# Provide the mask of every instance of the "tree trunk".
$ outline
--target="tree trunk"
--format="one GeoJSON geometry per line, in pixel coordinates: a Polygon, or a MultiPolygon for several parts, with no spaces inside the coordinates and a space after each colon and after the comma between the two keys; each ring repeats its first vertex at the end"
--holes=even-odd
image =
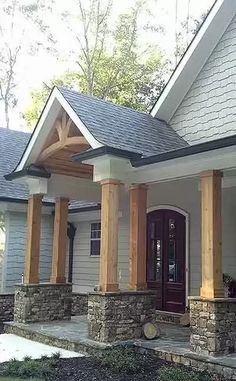
{"type": "Polygon", "coordinates": [[[7,100],[3,101],[5,102],[5,114],[6,128],[9,129],[10,127],[9,111],[9,108],[7,100]]]}

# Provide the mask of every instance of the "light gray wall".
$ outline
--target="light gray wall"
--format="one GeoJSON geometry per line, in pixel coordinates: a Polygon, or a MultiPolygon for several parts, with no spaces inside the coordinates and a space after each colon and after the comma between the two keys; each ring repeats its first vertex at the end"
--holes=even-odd
{"type": "Polygon", "coordinates": [[[171,120],[170,125],[187,141],[191,144],[194,144],[235,134],[236,130],[235,116],[236,112],[236,17],[235,17],[224,34],[195,81],[171,120]]]}
{"type": "MultiPolygon", "coordinates": [[[[189,228],[190,232],[189,237],[189,295],[198,295],[201,279],[201,259],[200,236],[200,197],[199,184],[197,179],[187,179],[189,180],[176,181],[168,183],[163,183],[150,186],[148,192],[148,207],[156,207],[162,205],[168,205],[177,207],[188,213],[189,217],[189,228]]],[[[76,290],[85,291],[91,290],[98,284],[99,274],[99,258],[90,257],[90,221],[78,223],[78,227],[75,239],[73,280],[76,290]]],[[[226,188],[222,190],[222,232],[223,271],[228,273],[236,279],[236,196],[236,187],[231,188],[226,188]]],[[[122,215],[120,219],[119,234],[119,262],[120,286],[122,290],[128,287],[128,270],[129,266],[128,262],[129,212],[128,214],[129,207],[127,198],[121,207],[122,215]]]]}
{"type": "MultiPolygon", "coordinates": [[[[14,285],[17,283],[21,283],[21,276],[24,271],[25,250],[26,240],[26,213],[22,212],[6,212],[6,240],[4,262],[4,280],[3,284],[4,292],[14,291],[14,285]]],[[[41,229],[41,243],[40,266],[40,281],[48,281],[50,276],[51,270],[52,243],[53,231],[53,219],[51,215],[43,215],[41,229]]]]}
{"type": "MultiPolygon", "coordinates": [[[[97,218],[94,218],[94,211],[93,216],[90,221],[86,221],[75,224],[77,228],[74,244],[73,278],[74,290],[77,291],[93,291],[94,287],[98,285],[99,281],[99,267],[100,257],[90,256],[90,235],[91,223],[100,221],[99,213],[97,213],[97,218]]],[[[127,199],[125,199],[123,205],[121,205],[122,213],[119,219],[119,242],[118,275],[120,286],[123,289],[127,288],[128,280],[128,239],[129,229],[128,216],[127,199]]]]}

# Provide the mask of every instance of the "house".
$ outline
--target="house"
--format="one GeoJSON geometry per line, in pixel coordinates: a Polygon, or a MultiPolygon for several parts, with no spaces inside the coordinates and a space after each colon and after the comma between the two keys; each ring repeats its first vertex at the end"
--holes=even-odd
{"type": "Polygon", "coordinates": [[[88,317],[90,338],[100,341],[112,341],[140,336],[143,322],[155,319],[156,310],[181,314],[190,308],[191,349],[201,354],[216,355],[235,351],[236,299],[226,296],[223,283],[223,272],[236,279],[235,247],[236,209],[236,121],[236,2],[232,0],[217,0],[149,115],[59,87],[53,89],[29,141],[15,169],[4,177],[15,184],[26,183],[29,190],[27,232],[24,284],[17,286],[15,294],[15,321],[22,322],[70,318],[70,300],[72,289],[66,278],[66,257],[68,204],[71,199],[80,202],[101,203],[101,211],[87,212],[77,226],[74,251],[73,280],[79,290],[88,291],[88,317]],[[40,252],[40,231],[43,197],[55,200],[55,208],[50,283],[43,283],[39,276],[40,252]],[[92,290],[98,285],[97,292],[92,290]]]}

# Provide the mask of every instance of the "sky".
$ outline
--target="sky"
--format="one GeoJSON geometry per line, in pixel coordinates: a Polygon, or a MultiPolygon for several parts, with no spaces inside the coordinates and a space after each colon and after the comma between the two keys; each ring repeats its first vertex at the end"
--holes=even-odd
{"type": "MultiPolygon", "coordinates": [[[[19,64],[17,71],[18,84],[17,91],[19,98],[17,106],[11,113],[11,128],[25,130],[26,128],[24,121],[20,116],[30,101],[30,92],[41,87],[42,83],[47,81],[54,76],[62,74],[69,67],[73,67],[73,62],[67,60],[62,61],[55,56],[49,55],[45,49],[41,49],[39,53],[32,55],[27,52],[23,52],[19,64]]],[[[152,13],[154,17],[151,22],[162,24],[167,33],[147,36],[148,38],[153,39],[167,56],[173,56],[175,44],[175,0],[154,0],[150,2],[152,9],[152,13]]],[[[65,1],[59,0],[55,0],[56,10],[52,15],[44,14],[43,17],[50,25],[57,40],[57,44],[61,50],[67,52],[70,39],[67,29],[63,23],[58,21],[61,10],[73,10],[74,0],[69,0],[65,1]]],[[[210,8],[215,0],[190,0],[190,17],[198,18],[210,8]]],[[[113,9],[114,21],[117,15],[132,6],[133,0],[115,0],[113,9]]],[[[179,23],[186,19],[188,0],[178,0],[178,15],[179,23]]],[[[25,32],[23,38],[27,38],[32,40],[32,46],[34,46],[34,41],[37,37],[37,31],[33,29],[25,32]]],[[[0,108],[0,124],[3,125],[3,114],[0,108]]],[[[143,44],[145,45],[147,35],[143,35],[143,44]]],[[[19,22],[19,29],[21,28],[20,21],[19,22]]],[[[45,43],[42,39],[42,45],[45,43]]]]}

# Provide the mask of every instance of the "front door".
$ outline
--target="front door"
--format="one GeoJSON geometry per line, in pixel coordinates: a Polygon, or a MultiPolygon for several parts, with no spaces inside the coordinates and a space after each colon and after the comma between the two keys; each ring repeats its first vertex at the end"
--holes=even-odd
{"type": "Polygon", "coordinates": [[[149,289],[157,289],[157,303],[156,308],[160,310],[181,313],[185,313],[185,228],[185,217],[181,214],[173,210],[163,209],[150,212],[147,217],[147,282],[149,289]]]}

